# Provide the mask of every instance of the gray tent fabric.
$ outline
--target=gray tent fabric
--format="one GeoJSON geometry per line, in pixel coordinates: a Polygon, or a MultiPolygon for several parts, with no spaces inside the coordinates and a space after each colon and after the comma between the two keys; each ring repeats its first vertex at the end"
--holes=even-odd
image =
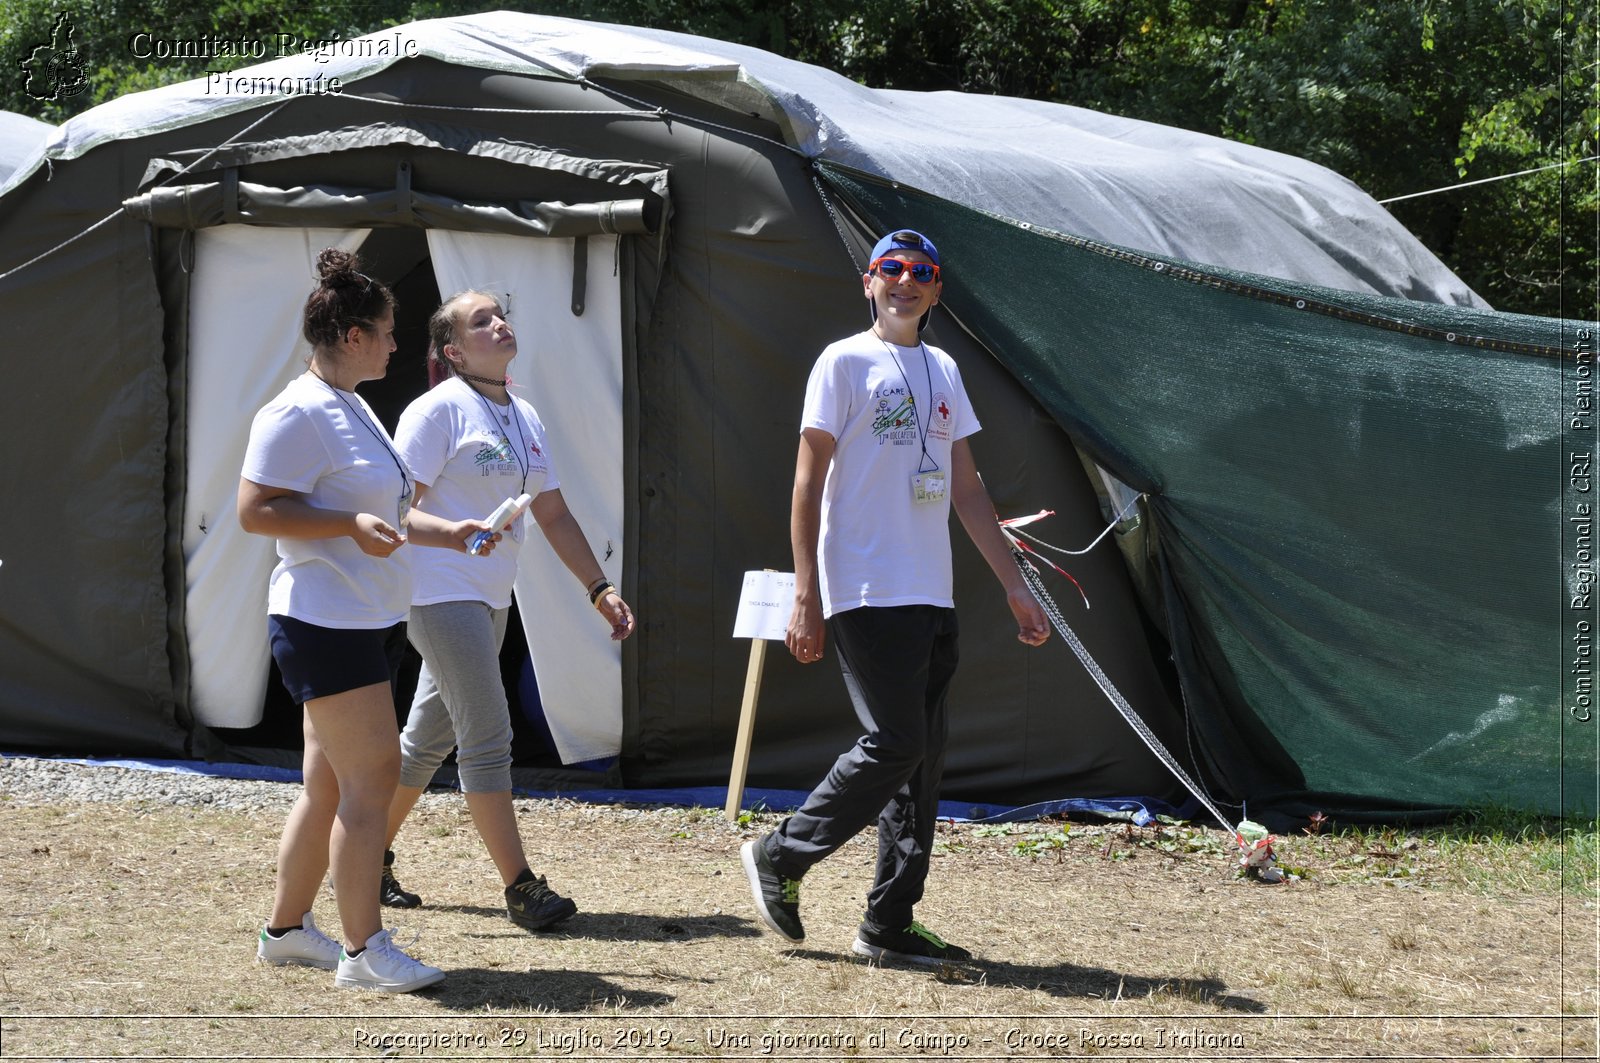
{"type": "Polygon", "coordinates": [[[4,186],[17,169],[27,163],[37,159],[44,143],[54,134],[55,127],[33,118],[7,111],[0,111],[0,186],[4,186]]]}
{"type": "MultiPolygon", "coordinates": [[[[1331,172],[1270,152],[1057,106],[946,94],[879,93],[772,55],[687,36],[499,12],[397,27],[322,61],[294,56],[236,73],[233,93],[197,81],[118,99],[67,122],[13,174],[0,195],[0,293],[18,351],[59,350],[70,331],[75,393],[62,402],[58,359],[18,358],[0,403],[8,453],[48,455],[7,467],[9,492],[42,513],[93,511],[71,535],[43,540],[15,522],[0,527],[0,748],[221,757],[230,750],[189,715],[183,630],[182,486],[193,461],[182,432],[187,367],[199,357],[184,341],[192,231],[203,224],[316,224],[317,210],[356,210],[379,242],[437,224],[559,238],[564,218],[622,233],[616,267],[624,288],[628,520],[624,581],[642,627],[624,646],[623,783],[646,788],[725,781],[749,647],[730,636],[743,571],[788,567],[788,492],[804,378],[823,345],[866,324],[858,274],[879,225],[919,222],[855,209],[837,195],[842,173],[917,186],[926,200],[961,209],[963,246],[1054,230],[1216,267],[1247,268],[1360,296],[1426,300],[1443,316],[1483,304],[1357,188],[1331,172]],[[343,80],[339,94],[294,88],[316,75],[343,80]]],[[[1158,564],[1131,567],[1110,539],[1067,566],[1093,605],[1080,634],[1111,677],[1170,750],[1197,758],[1225,801],[1317,789],[1318,776],[1292,733],[1279,736],[1264,778],[1239,772],[1236,743],[1275,732],[1268,722],[1304,703],[1256,704],[1236,675],[1214,607],[1194,597],[1193,564],[1162,571],[1167,547],[1184,548],[1184,525],[1158,506],[1119,528],[1117,539],[1144,543],[1158,564]]],[[[1003,804],[1067,797],[1179,796],[1175,784],[1062,647],[1025,651],[982,559],[957,535],[956,592],[964,632],[946,796],[1003,804]]],[[[1161,418],[1160,394],[1129,395],[1114,417],[1084,416],[1059,399],[1078,385],[1069,333],[1042,328],[1000,337],[953,284],[928,333],[955,356],[984,425],[973,446],[1001,516],[1055,509],[1046,537],[1072,547],[1093,541],[1110,518],[1079,452],[1144,490],[1160,483],[1128,430],[1161,418]]],[[[752,785],[808,789],[856,731],[837,674],[773,662],[757,722],[752,785]]],[[[1435,806],[1434,791],[1343,792],[1333,779],[1327,811],[1435,806]]],[[[392,378],[381,385],[398,402],[422,385],[392,378]]],[[[1069,317],[1076,307],[1066,287],[1044,300],[1069,317]]],[[[1217,387],[1228,388],[1227,359],[1210,360],[1217,387]]],[[[413,263],[397,251],[394,281],[413,263]]]]}
{"type": "MultiPolygon", "coordinates": [[[[1209,136],[1055,104],[1003,97],[871,90],[833,73],[756,49],[663,31],[499,12],[417,23],[374,37],[373,55],[353,47],[332,56],[290,56],[238,73],[234,79],[283,86],[337,78],[353,83],[411,54],[520,75],[540,70],[568,78],[659,84],[738,114],[753,114],[778,124],[788,145],[800,154],[903,182],[957,203],[1044,227],[1178,258],[1356,291],[1459,305],[1486,305],[1356,185],[1326,169],[1286,155],[1209,136]]],[[[227,94],[210,80],[195,80],[114,101],[68,123],[41,155],[66,160],[131,132],[148,134],[285,101],[282,95],[227,94]]]]}

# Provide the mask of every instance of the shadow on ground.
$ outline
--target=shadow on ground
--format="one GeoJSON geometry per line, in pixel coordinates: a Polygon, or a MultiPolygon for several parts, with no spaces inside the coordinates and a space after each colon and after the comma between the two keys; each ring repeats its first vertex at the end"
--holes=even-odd
{"type": "MultiPolygon", "coordinates": [[[[1048,966],[1013,964],[975,959],[966,963],[927,968],[896,964],[897,969],[926,972],[929,977],[950,984],[983,983],[990,986],[1042,992],[1059,997],[1074,997],[1104,1000],[1133,1000],[1165,995],[1224,1010],[1260,1015],[1270,1010],[1258,1000],[1228,992],[1227,984],[1218,979],[1134,975],[1101,968],[1063,964],[1048,966]]],[[[809,949],[790,949],[784,954],[801,959],[839,963],[870,963],[854,956],[809,949]]]]}
{"type": "Polygon", "coordinates": [[[669,917],[618,912],[581,912],[554,927],[530,933],[510,923],[504,908],[454,905],[431,905],[433,911],[482,916],[495,921],[500,925],[465,936],[480,938],[519,937],[579,937],[597,941],[681,941],[707,937],[750,938],[760,936],[760,930],[747,918],[723,915],[669,917]]]}
{"type": "MultiPolygon", "coordinates": [[[[438,988],[425,991],[427,998],[452,1011],[473,1012],[488,1008],[519,1012],[580,1012],[596,1009],[656,1008],[670,1004],[676,999],[673,994],[659,991],[628,990],[599,972],[563,970],[547,971],[513,971],[479,968],[457,968],[449,971],[446,979],[438,988]]],[[[607,972],[621,978],[631,972],[607,972]]],[[[672,980],[658,972],[654,977],[658,980],[672,980]]]]}

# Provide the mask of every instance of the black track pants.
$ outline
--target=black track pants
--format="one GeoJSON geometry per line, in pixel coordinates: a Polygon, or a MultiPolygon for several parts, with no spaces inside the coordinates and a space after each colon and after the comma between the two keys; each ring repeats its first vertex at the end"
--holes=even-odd
{"type": "Polygon", "coordinates": [[[911,923],[913,906],[921,899],[928,869],[947,740],[946,697],[958,660],[956,613],[951,608],[917,605],[894,607],[863,607],[836,614],[826,622],[854,708],[866,733],[838,759],[801,808],[781,824],[768,841],[769,853],[779,874],[796,879],[876,819],[880,836],[876,876],[864,922],[874,930],[902,930],[911,923]]]}

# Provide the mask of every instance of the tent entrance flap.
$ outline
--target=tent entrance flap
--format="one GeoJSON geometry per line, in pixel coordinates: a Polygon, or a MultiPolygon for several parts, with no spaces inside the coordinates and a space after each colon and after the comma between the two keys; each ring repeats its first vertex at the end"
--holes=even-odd
{"type": "MultiPolygon", "coordinates": [[[[242,531],[232,513],[249,425],[255,412],[304,368],[307,349],[298,329],[304,290],[275,278],[312,275],[317,254],[324,247],[360,248],[369,230],[291,229],[228,224],[196,233],[190,291],[188,398],[185,422],[187,465],[183,534],[190,703],[196,720],[210,727],[245,728],[260,724],[269,671],[263,594],[275,559],[270,542],[242,531]]],[[[553,478],[607,573],[620,583],[627,551],[624,522],[622,279],[616,236],[534,240],[500,234],[427,230],[427,246],[438,288],[444,296],[470,288],[496,293],[523,326],[518,355],[509,368],[515,393],[534,403],[550,435],[553,478]],[[575,287],[584,293],[583,317],[570,304],[575,287]],[[580,282],[569,279],[575,263],[584,271],[580,282]]],[[[516,591],[546,721],[564,763],[614,756],[620,749],[622,722],[622,653],[561,562],[542,541],[533,541],[523,553],[516,591]]]]}
{"type": "MultiPolygon", "coordinates": [[[[519,349],[509,368],[513,393],[533,403],[550,439],[552,477],[606,574],[621,586],[626,556],[623,396],[622,280],[616,236],[578,238],[576,245],[593,245],[579,257],[573,240],[530,240],[502,234],[428,230],[428,245],[441,297],[469,289],[488,291],[507,302],[519,349]],[[579,281],[566,279],[576,269],[581,270],[585,304],[581,318],[569,301],[579,281]]],[[[562,762],[570,764],[613,756],[620,752],[623,704],[622,645],[609,639],[609,628],[587,601],[574,578],[526,519],[529,539],[520,556],[515,592],[546,720],[562,762]]]]}
{"type": "Polygon", "coordinates": [[[125,201],[124,206],[146,223],[165,228],[198,229],[230,223],[270,227],[420,226],[431,229],[488,232],[540,237],[579,237],[594,234],[644,234],[652,231],[647,201],[643,197],[572,203],[556,201],[524,200],[502,203],[465,201],[403,187],[391,189],[354,189],[314,186],[278,188],[241,180],[232,169],[219,181],[161,187],[125,201]]]}
{"type": "MultiPolygon", "coordinates": [[[[359,247],[374,232],[422,231],[441,295],[471,287],[510,293],[524,346],[512,372],[549,427],[564,495],[613,580],[624,577],[623,307],[650,303],[662,245],[644,257],[656,264],[640,278],[622,235],[665,240],[667,173],[658,166],[576,156],[459,129],[379,125],[341,134],[315,134],[151,159],[139,195],[125,201],[129,214],[153,229],[174,352],[174,405],[168,443],[183,462],[173,484],[183,508],[168,550],[182,565],[183,599],[171,602],[176,693],[200,726],[233,729],[260,725],[269,665],[261,605],[273,551],[239,532],[232,508],[249,423],[255,411],[302,368],[307,354],[297,320],[307,287],[281,278],[313,278],[315,254],[325,246],[359,247]],[[644,285],[624,301],[623,284],[644,285]]],[[[622,657],[558,563],[551,573],[525,559],[518,592],[547,721],[562,759],[570,763],[615,755],[621,746],[622,657]]]]}
{"type": "Polygon", "coordinates": [[[197,721],[209,727],[244,728],[260,723],[269,673],[265,591],[276,558],[270,541],[243,531],[234,512],[249,427],[256,411],[305,368],[306,346],[301,336],[300,320],[308,284],[285,283],[285,278],[313,278],[317,255],[326,246],[355,251],[368,234],[363,230],[221,226],[195,233],[188,336],[187,402],[184,415],[187,461],[182,539],[186,589],[185,616],[191,710],[197,721]]]}

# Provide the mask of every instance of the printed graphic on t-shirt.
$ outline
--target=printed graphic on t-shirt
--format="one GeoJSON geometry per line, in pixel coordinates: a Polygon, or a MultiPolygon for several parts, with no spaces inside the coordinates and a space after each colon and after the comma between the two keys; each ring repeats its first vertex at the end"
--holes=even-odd
{"type": "Polygon", "coordinates": [[[479,449],[473,461],[483,477],[503,473],[518,475],[522,474],[513,448],[509,441],[503,438],[497,441],[481,440],[478,445],[479,449]]]}
{"type": "Polygon", "coordinates": [[[914,400],[902,385],[884,384],[874,392],[874,415],[872,423],[872,433],[881,446],[885,443],[898,446],[915,445],[917,441],[916,414],[914,400]]]}
{"type": "Polygon", "coordinates": [[[941,392],[935,392],[932,401],[932,409],[929,419],[928,434],[929,438],[948,441],[950,437],[954,411],[950,404],[947,396],[941,392]]]}

